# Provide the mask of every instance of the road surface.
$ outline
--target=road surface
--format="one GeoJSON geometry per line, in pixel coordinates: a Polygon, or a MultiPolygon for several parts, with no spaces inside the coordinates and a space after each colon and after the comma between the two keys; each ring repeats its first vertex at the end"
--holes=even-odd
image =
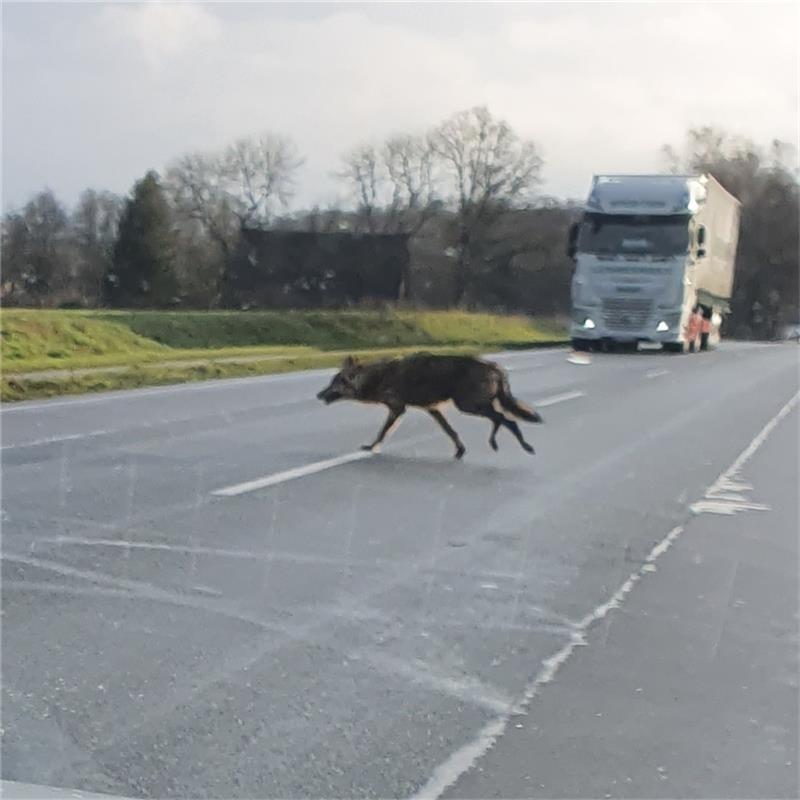
{"type": "Polygon", "coordinates": [[[410,412],[380,455],[362,456],[356,447],[372,438],[384,418],[381,409],[344,404],[326,407],[314,399],[330,371],[171,387],[6,406],[2,413],[3,780],[132,797],[797,797],[797,710],[798,347],[728,344],[716,352],[683,357],[656,354],[594,355],[590,364],[570,364],[564,349],[503,355],[516,395],[542,409],[547,424],[524,427],[538,454],[529,457],[502,431],[499,454],[488,449],[488,422],[447,412],[469,449],[463,463],[452,461],[450,442],[426,414],[410,412]]]}

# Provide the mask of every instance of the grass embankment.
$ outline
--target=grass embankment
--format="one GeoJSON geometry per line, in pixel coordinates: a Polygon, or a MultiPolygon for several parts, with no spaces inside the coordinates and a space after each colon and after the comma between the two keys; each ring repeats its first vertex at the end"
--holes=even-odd
{"type": "Polygon", "coordinates": [[[54,311],[2,310],[2,400],[11,400],[219,378],[274,373],[336,365],[345,351],[378,358],[424,348],[436,352],[477,352],[495,349],[528,347],[564,341],[564,329],[552,322],[534,322],[525,318],[461,312],[360,311],[260,312],[54,311]]]}

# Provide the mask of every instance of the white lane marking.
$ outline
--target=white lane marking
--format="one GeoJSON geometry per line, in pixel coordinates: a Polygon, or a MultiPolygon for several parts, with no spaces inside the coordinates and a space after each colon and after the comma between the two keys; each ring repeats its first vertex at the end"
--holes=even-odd
{"type": "Polygon", "coordinates": [[[494,712],[506,712],[513,706],[513,700],[495,687],[485,684],[476,678],[469,675],[455,676],[442,673],[420,659],[404,660],[375,650],[361,649],[348,654],[351,659],[365,662],[377,670],[404,678],[415,684],[455,698],[462,702],[488,709],[494,712]]]}
{"type": "Polygon", "coordinates": [[[501,352],[499,353],[490,353],[480,356],[481,359],[504,360],[528,357],[559,352],[563,351],[566,347],[566,345],[535,348],[525,350],[501,352]]]}
{"type": "Polygon", "coordinates": [[[68,798],[72,800],[126,800],[122,796],[90,793],[80,790],[19,782],[15,781],[1,780],[0,785],[0,795],[11,800],[61,800],[68,798]]]}
{"type": "MultiPolygon", "coordinates": [[[[667,551],[684,530],[682,525],[674,528],[658,543],[653,547],[640,568],[631,574],[611,596],[608,600],[591,610],[578,624],[569,641],[550,657],[542,662],[540,670],[526,688],[520,700],[513,708],[486,724],[472,741],[458,749],[435,769],[427,782],[412,796],[412,800],[436,800],[492,748],[504,733],[513,716],[527,713],[528,707],[543,685],[552,681],[577,647],[587,645],[586,634],[593,625],[619,606],[639,581],[654,571],[654,562],[667,551]]],[[[799,391],[787,403],[762,429],[728,469],[724,471],[710,489],[722,488],[736,476],[744,465],[763,443],[776,426],[796,405],[800,396],[799,391]]]]}
{"type": "Polygon", "coordinates": [[[800,391],[798,391],[784,406],[764,427],[748,446],[737,458],[734,462],[717,480],[709,489],[709,491],[719,490],[724,483],[735,479],[743,467],[760,447],[782,419],[789,414],[800,398],[800,391]]]}
{"type": "Polygon", "coordinates": [[[300,467],[269,475],[253,480],[225,487],[212,491],[211,494],[216,496],[227,497],[235,496],[299,478],[333,468],[340,465],[371,457],[374,453],[367,451],[357,451],[336,457],[311,463],[300,467]]]}
{"type": "Polygon", "coordinates": [[[534,408],[546,407],[570,400],[586,396],[586,392],[582,391],[572,391],[544,398],[533,403],[534,408]]]}
{"type": "Polygon", "coordinates": [[[651,379],[655,378],[660,377],[669,373],[669,369],[654,369],[656,370],[651,370],[644,374],[646,379],[651,379]]]}
{"type": "MultiPolygon", "coordinates": [[[[345,464],[371,457],[378,452],[378,447],[371,451],[357,451],[340,456],[312,463],[299,467],[265,476],[252,480],[214,490],[210,493],[215,496],[226,497],[236,496],[314,474],[345,464]]],[[[554,405],[558,403],[585,396],[585,391],[575,391],[552,396],[534,403],[534,407],[545,407],[554,405]]],[[[430,435],[416,438],[429,439],[430,435]]],[[[389,432],[399,423],[399,419],[389,432]]],[[[411,441],[404,442],[407,446],[411,441]]]]}
{"type": "Polygon", "coordinates": [[[579,365],[591,365],[591,359],[589,355],[585,353],[577,352],[571,352],[566,359],[568,363],[579,365]]]}
{"type": "Polygon", "coordinates": [[[670,547],[672,543],[683,531],[683,526],[677,526],[653,548],[640,569],[630,575],[608,600],[595,608],[578,623],[566,644],[549,657],[541,662],[541,667],[534,678],[526,687],[520,700],[481,729],[476,738],[456,751],[436,768],[430,778],[422,788],[412,796],[412,800],[436,800],[494,746],[497,741],[504,733],[512,717],[526,714],[531,701],[540,693],[541,687],[551,682],[578,646],[587,646],[586,634],[591,626],[617,608],[643,576],[649,572],[653,561],[670,547]]]}
{"type": "Polygon", "coordinates": [[[771,508],[764,504],[752,502],[744,495],[754,487],[738,478],[742,468],[761,445],[780,421],[789,414],[800,398],[800,391],[788,401],[773,419],[769,421],[751,443],[728,469],[720,475],[714,483],[707,490],[703,499],[690,505],[694,514],[709,513],[724,515],[732,515],[745,510],[767,511],[771,508]]]}

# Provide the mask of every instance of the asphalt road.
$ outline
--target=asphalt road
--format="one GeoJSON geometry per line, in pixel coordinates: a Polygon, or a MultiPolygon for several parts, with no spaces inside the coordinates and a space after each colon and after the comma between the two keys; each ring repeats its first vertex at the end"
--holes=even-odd
{"type": "Polygon", "coordinates": [[[381,409],[342,404],[326,407],[314,399],[329,371],[165,388],[9,406],[2,410],[2,712],[2,779],[133,797],[701,797],[797,797],[798,347],[728,344],[716,352],[683,357],[655,354],[595,355],[589,365],[569,364],[563,349],[503,356],[516,396],[542,408],[547,424],[525,428],[538,453],[529,457],[506,432],[497,455],[488,448],[489,423],[447,412],[469,449],[463,463],[452,461],[450,442],[425,414],[410,413],[379,456],[355,455],[383,421],[381,409]]]}

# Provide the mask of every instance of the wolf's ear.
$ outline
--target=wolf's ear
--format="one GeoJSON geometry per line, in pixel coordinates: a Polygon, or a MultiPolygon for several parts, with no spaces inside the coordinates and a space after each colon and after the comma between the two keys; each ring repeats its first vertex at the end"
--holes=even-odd
{"type": "Polygon", "coordinates": [[[358,365],[358,360],[351,356],[347,356],[344,360],[342,366],[344,370],[352,369],[358,365]]]}

